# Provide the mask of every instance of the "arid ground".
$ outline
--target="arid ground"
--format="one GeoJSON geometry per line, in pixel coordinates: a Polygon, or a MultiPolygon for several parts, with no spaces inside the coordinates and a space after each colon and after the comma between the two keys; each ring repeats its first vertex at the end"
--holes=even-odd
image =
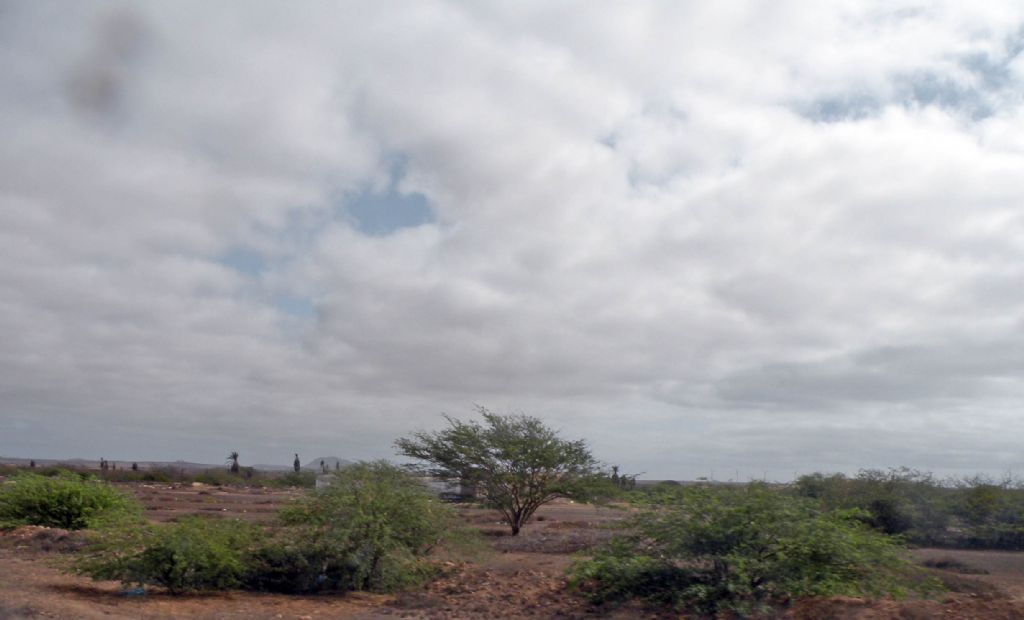
{"type": "MultiPolygon", "coordinates": [[[[566,589],[564,571],[574,556],[611,535],[606,526],[623,517],[623,510],[560,502],[544,507],[517,538],[508,536],[496,513],[475,508],[461,508],[463,519],[483,533],[487,549],[472,561],[450,564],[446,575],[419,590],[395,595],[358,594],[302,596],[267,595],[238,592],[173,597],[151,587],[144,595],[131,595],[117,582],[95,582],[63,573],[58,567],[75,548],[80,537],[57,530],[29,527],[0,534],[0,620],[31,618],[207,618],[256,620],[266,618],[306,619],[441,618],[668,618],[680,616],[634,605],[615,609],[596,608],[566,589]]],[[[797,619],[841,618],[845,619],[1024,618],[1024,553],[922,549],[913,550],[915,561],[953,561],[956,570],[931,570],[954,590],[933,600],[867,601],[856,599],[828,599],[801,601],[777,613],[783,617],[797,619]]],[[[187,514],[217,514],[259,521],[271,520],[277,508],[300,491],[166,484],[126,484],[142,502],[150,520],[167,520],[187,514]]]]}

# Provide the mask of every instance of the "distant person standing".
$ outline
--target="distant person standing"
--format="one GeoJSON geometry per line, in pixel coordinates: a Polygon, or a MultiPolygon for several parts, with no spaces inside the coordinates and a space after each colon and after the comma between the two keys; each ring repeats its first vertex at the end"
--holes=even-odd
{"type": "Polygon", "coordinates": [[[299,457],[297,453],[296,453],[294,458],[293,467],[295,472],[299,472],[301,468],[301,465],[299,457]]]}

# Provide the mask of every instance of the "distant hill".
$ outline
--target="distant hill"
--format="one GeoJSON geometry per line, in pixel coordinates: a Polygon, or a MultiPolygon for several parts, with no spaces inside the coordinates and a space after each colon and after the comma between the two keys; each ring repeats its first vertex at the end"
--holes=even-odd
{"type": "MultiPolygon", "coordinates": [[[[181,461],[165,462],[141,461],[135,461],[141,469],[175,468],[187,471],[193,471],[224,467],[224,464],[209,464],[181,461]]],[[[65,459],[41,459],[34,459],[38,467],[42,467],[64,465],[76,468],[98,469],[100,464],[98,459],[69,458],[65,459]]],[[[0,456],[0,464],[27,466],[32,459],[0,456]]],[[[115,464],[119,468],[129,469],[133,461],[123,460],[107,459],[111,464],[115,464]]]]}
{"type": "MultiPolygon", "coordinates": [[[[170,462],[164,461],[135,461],[141,470],[172,468],[190,472],[212,469],[227,468],[227,463],[206,464],[179,460],[170,462]]],[[[93,459],[70,458],[71,459],[34,459],[38,467],[45,467],[63,465],[76,468],[99,469],[99,459],[93,459]]],[[[264,471],[289,471],[293,470],[293,465],[289,463],[280,465],[258,464],[250,466],[257,470],[264,471]]],[[[32,459],[0,456],[0,464],[27,466],[32,459]]],[[[129,469],[133,461],[109,459],[112,464],[116,464],[119,469],[129,469]]],[[[248,466],[245,462],[241,462],[242,467],[248,466]]],[[[319,460],[315,466],[319,469],[319,460]]],[[[347,462],[342,460],[343,465],[347,462]]]]}
{"type": "Polygon", "coordinates": [[[321,461],[331,470],[336,469],[336,462],[340,468],[341,467],[352,464],[352,461],[332,456],[325,456],[316,458],[303,465],[302,469],[315,471],[319,471],[321,467],[321,461]]]}

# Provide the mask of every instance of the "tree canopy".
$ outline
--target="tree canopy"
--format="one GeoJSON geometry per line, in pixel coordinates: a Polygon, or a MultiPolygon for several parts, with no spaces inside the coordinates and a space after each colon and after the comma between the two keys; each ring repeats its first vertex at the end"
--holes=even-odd
{"type": "Polygon", "coordinates": [[[445,415],[449,428],[435,432],[416,432],[411,437],[397,440],[395,444],[401,454],[422,461],[420,468],[426,474],[449,481],[473,485],[484,504],[501,512],[515,536],[539,507],[559,497],[577,497],[597,472],[597,464],[584,441],[562,439],[555,430],[548,427],[538,418],[520,414],[500,415],[478,406],[483,421],[461,421],[445,415]]]}

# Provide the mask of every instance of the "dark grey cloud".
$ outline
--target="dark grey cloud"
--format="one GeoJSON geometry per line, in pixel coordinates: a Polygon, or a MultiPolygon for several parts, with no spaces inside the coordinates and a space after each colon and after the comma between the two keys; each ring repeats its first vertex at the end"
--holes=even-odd
{"type": "Polygon", "coordinates": [[[72,66],[66,79],[69,101],[84,113],[108,120],[123,111],[130,90],[133,71],[148,42],[149,35],[142,17],[134,10],[128,7],[122,7],[97,16],[90,46],[72,66]]]}
{"type": "MultiPolygon", "coordinates": [[[[962,403],[985,398],[1019,398],[1016,379],[1024,365],[1021,343],[1017,340],[990,342],[952,342],[938,337],[935,343],[925,345],[884,346],[835,357],[798,363],[783,363],[748,369],[722,380],[719,385],[722,398],[754,406],[813,409],[824,412],[858,403],[887,403],[902,404],[916,402],[941,407],[948,402],[962,403]]],[[[947,334],[946,338],[957,338],[955,334],[947,334]]]]}

